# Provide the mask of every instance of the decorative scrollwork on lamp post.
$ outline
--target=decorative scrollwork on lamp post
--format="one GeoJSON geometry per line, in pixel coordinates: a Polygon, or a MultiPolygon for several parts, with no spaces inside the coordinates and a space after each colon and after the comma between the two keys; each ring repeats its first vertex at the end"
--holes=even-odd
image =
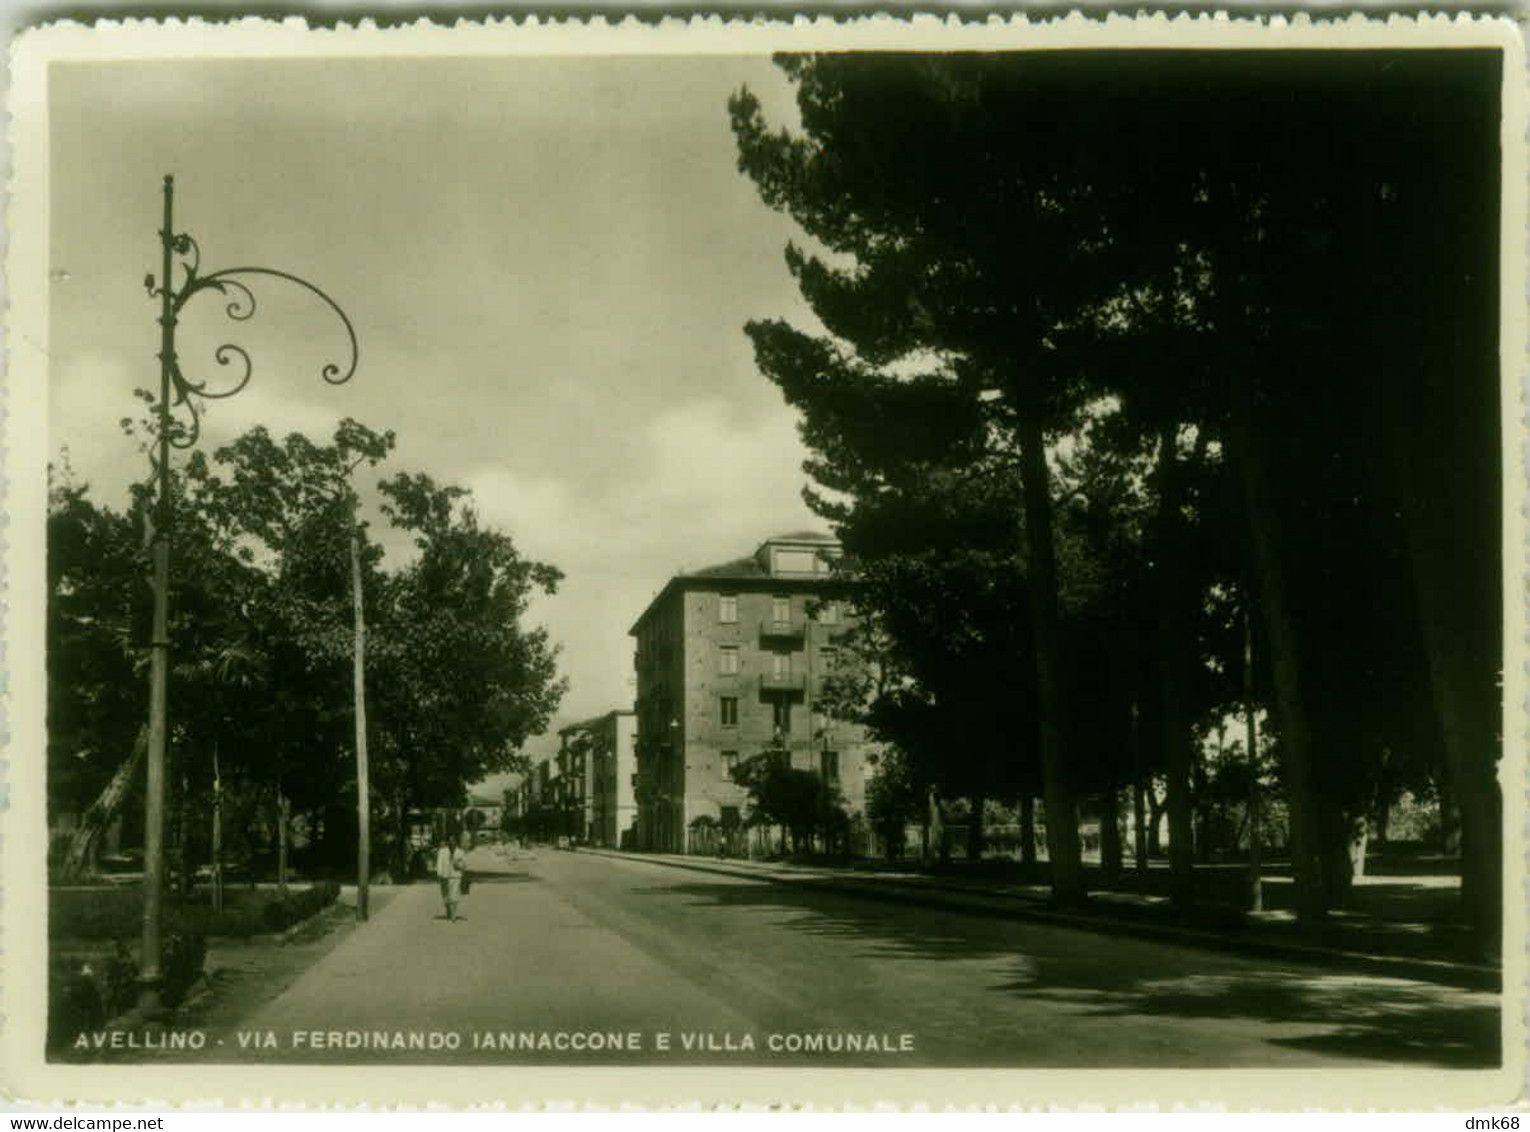
{"type": "Polygon", "coordinates": [[[188,233],[176,233],[173,220],[174,179],[167,175],[163,183],[162,269],[158,280],[151,274],[143,280],[147,293],[160,301],[160,388],[155,410],[153,554],[153,609],[150,676],[150,712],[145,805],[144,888],[140,1007],[151,1016],[160,1011],[164,845],[164,783],[168,723],[167,696],[169,661],[168,603],[172,508],[171,449],[186,450],[198,443],[201,426],[199,399],[227,399],[245,389],[255,369],[248,351],[235,342],[224,342],[212,352],[217,366],[235,369],[232,382],[219,387],[209,377],[198,380],[185,376],[176,349],[176,332],[181,311],[194,297],[210,290],[226,297],[225,314],[236,322],[248,322],[257,311],[257,300],[245,277],[267,277],[296,284],[319,298],[340,318],[349,342],[348,364],[326,363],[319,374],[327,384],[342,385],[354,375],[359,359],[357,338],[349,317],[325,291],[301,277],[271,268],[243,266],[202,274],[200,247],[188,233]],[[178,267],[185,276],[177,288],[174,278],[178,267]]]}

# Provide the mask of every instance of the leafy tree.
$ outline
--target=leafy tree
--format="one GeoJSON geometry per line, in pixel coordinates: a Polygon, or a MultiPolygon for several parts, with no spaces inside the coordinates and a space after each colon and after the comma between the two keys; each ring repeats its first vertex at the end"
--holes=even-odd
{"type": "Polygon", "coordinates": [[[758,826],[779,826],[790,835],[795,851],[809,849],[815,837],[821,838],[826,848],[843,843],[848,829],[848,818],[837,788],[813,771],[791,767],[780,750],[769,749],[739,764],[734,779],[745,787],[749,798],[749,823],[758,826]]]}
{"type": "Polygon", "coordinates": [[[146,679],[137,644],[148,617],[148,594],[140,533],[131,516],[115,513],[90,501],[87,485],[75,482],[66,462],[50,469],[47,526],[47,694],[48,700],[47,795],[50,814],[74,813],[81,819],[60,866],[68,876],[88,870],[99,847],[99,838],[123,807],[147,741],[143,734],[146,679]]]}
{"type": "Polygon", "coordinates": [[[48,697],[48,797],[51,810],[80,813],[92,802],[130,752],[147,704],[146,679],[140,689],[139,636],[147,620],[148,592],[141,531],[130,517],[97,505],[89,497],[88,485],[76,483],[67,466],[50,467],[47,545],[49,599],[47,629],[48,697]]]}
{"type": "MultiPolygon", "coordinates": [[[[186,495],[206,514],[209,527],[226,556],[246,564],[260,579],[242,602],[243,619],[232,641],[262,696],[254,708],[231,718],[260,722],[260,741],[241,752],[221,752],[226,764],[269,798],[278,836],[279,874],[283,876],[290,813],[353,812],[355,803],[341,809],[340,789],[354,790],[354,710],[350,667],[353,647],[350,542],[356,527],[353,475],[359,466],[379,464],[394,446],[392,433],[378,434],[347,418],[338,424],[330,444],[319,445],[296,433],[278,441],[259,426],[211,454],[194,453],[185,471],[186,495]]],[[[375,602],[379,589],[380,547],[362,545],[364,601],[375,602]]],[[[327,830],[349,827],[343,820],[324,823],[327,830]]],[[[349,842],[331,847],[331,853],[349,853],[349,842]]]]}
{"type": "Polygon", "coordinates": [[[524,768],[520,745],[545,729],[568,684],[556,674],[556,651],[545,630],[522,625],[533,591],[554,592],[562,574],[555,567],[522,557],[508,534],[482,525],[465,489],[440,485],[424,474],[398,474],[380,484],[384,511],[394,526],[413,535],[418,557],[386,580],[371,633],[377,711],[389,722],[378,743],[384,758],[380,780],[400,820],[413,807],[461,806],[468,784],[491,774],[524,768]]]}
{"type": "MultiPolygon", "coordinates": [[[[208,456],[194,452],[178,482],[172,595],[171,783],[174,787],[184,877],[199,834],[190,820],[210,798],[216,761],[231,813],[247,813],[250,796],[263,796],[270,813],[224,823],[235,843],[244,823],[270,828],[284,860],[288,826],[298,817],[330,839],[314,852],[349,856],[346,815],[354,811],[351,538],[361,538],[362,587],[373,645],[366,676],[375,693],[368,723],[379,797],[390,805],[402,859],[409,812],[419,808],[461,807],[468,782],[525,764],[517,748],[544,727],[564,688],[546,631],[522,625],[531,591],[556,586],[555,568],[521,558],[508,534],[481,525],[464,490],[439,486],[424,475],[396,475],[381,486],[389,521],[415,536],[415,557],[392,570],[356,521],[355,470],[385,460],[394,440],[347,419],[324,446],[295,435],[279,441],[257,428],[208,456]]],[[[144,701],[140,654],[147,623],[148,596],[139,546],[147,496],[136,492],[129,516],[119,516],[90,502],[86,489],[59,477],[50,507],[50,784],[53,810],[77,808],[103,784],[128,778],[144,701]]]]}
{"type": "Polygon", "coordinates": [[[1012,497],[977,499],[970,486],[953,483],[946,489],[929,489],[916,495],[889,493],[874,506],[857,509],[841,528],[849,567],[855,574],[858,621],[845,646],[862,663],[847,669],[845,681],[837,680],[826,705],[867,725],[875,737],[904,751],[913,780],[949,796],[1010,798],[1039,788],[1032,675],[1026,662],[1028,622],[1012,521],[1012,497]],[[870,690],[856,674],[868,671],[875,663],[881,686],[870,690]]]}
{"type": "Polygon", "coordinates": [[[924,795],[911,773],[905,757],[897,748],[886,748],[877,759],[875,773],[868,782],[866,797],[867,814],[873,829],[883,844],[886,855],[890,860],[902,855],[907,825],[922,820],[924,807],[924,795]]]}
{"type": "MultiPolygon", "coordinates": [[[[749,325],[760,367],[804,415],[803,434],[815,456],[807,468],[821,486],[862,499],[915,478],[932,462],[949,464],[965,453],[973,465],[1019,478],[1023,527],[1037,736],[1054,896],[1070,902],[1083,898],[1075,801],[1070,779],[1058,551],[1048,440],[1069,427],[1085,395],[1057,341],[1097,303],[1113,246],[1092,197],[1106,181],[1093,166],[1094,154],[1069,140],[1078,121],[1073,82],[1041,57],[888,55],[789,57],[779,63],[797,85],[802,134],[769,130],[757,99],[743,90],[730,103],[741,166],[769,205],[789,212],[826,255],[788,248],[787,263],[830,338],[816,338],[778,321],[749,325]]],[[[821,512],[834,518],[837,507],[813,493],[821,512]]],[[[1089,131],[1097,138],[1098,103],[1090,106],[1089,131]]]]}

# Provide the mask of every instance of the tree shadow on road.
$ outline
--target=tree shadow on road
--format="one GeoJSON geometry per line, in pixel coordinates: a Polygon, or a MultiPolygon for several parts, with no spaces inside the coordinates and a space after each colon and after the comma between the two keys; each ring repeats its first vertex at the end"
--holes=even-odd
{"type": "Polygon", "coordinates": [[[1088,1007],[1090,1013],[1124,1017],[1165,1016],[1192,1019],[1261,1021],[1329,1027],[1325,1032],[1268,1038],[1272,1044],[1345,1057],[1468,1068],[1493,1067],[1500,1063],[1500,1012],[1492,995],[1399,980],[1323,973],[1321,967],[1276,967],[1255,972],[1148,974],[1127,985],[1115,978],[1109,990],[1088,984],[1103,981],[1053,961],[1040,964],[1034,976],[996,987],[1034,999],[1066,1001],[1088,1007]]]}
{"type": "Polygon", "coordinates": [[[1294,963],[1058,926],[893,903],[800,886],[696,882],[632,889],[634,895],[680,897],[726,909],[776,909],[790,917],[784,926],[805,935],[853,941],[866,961],[1012,959],[1011,977],[990,987],[994,992],[1067,1004],[1088,1014],[1128,1017],[1162,1017],[1300,1025],[1318,1030],[1299,1035],[1271,1034],[1271,1044],[1333,1056],[1461,1068],[1482,1068],[1500,1065],[1500,1002],[1496,995],[1413,981],[1334,971],[1316,963],[1294,963]]]}
{"type": "Polygon", "coordinates": [[[482,874],[474,872],[471,877],[471,886],[528,883],[543,883],[540,878],[521,873],[492,873],[482,874]]]}

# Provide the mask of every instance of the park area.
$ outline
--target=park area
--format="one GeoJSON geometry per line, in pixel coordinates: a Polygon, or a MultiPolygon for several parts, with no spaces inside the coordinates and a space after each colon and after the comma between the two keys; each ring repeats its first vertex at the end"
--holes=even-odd
{"type": "MultiPolygon", "coordinates": [[[[140,882],[52,887],[49,893],[50,952],[48,1049],[56,1050],[78,1036],[134,1009],[140,989],[139,943],[143,920],[143,894],[140,882]]],[[[323,881],[305,885],[245,885],[224,890],[221,909],[215,907],[211,890],[199,889],[167,899],[164,908],[162,963],[162,998],[168,1007],[179,1006],[203,979],[209,949],[231,941],[255,942],[266,946],[334,905],[341,889],[334,881],[323,881]]]]}

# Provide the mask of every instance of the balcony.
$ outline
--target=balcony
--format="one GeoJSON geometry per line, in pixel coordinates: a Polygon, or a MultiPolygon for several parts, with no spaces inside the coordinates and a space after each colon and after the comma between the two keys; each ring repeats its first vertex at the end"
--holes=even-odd
{"type": "Polygon", "coordinates": [[[806,676],[802,673],[786,673],[784,674],[764,674],[759,677],[761,696],[804,696],[806,688],[806,676]]]}
{"type": "Polygon", "coordinates": [[[803,622],[763,620],[760,624],[760,639],[769,641],[803,642],[805,633],[803,622]]]}

